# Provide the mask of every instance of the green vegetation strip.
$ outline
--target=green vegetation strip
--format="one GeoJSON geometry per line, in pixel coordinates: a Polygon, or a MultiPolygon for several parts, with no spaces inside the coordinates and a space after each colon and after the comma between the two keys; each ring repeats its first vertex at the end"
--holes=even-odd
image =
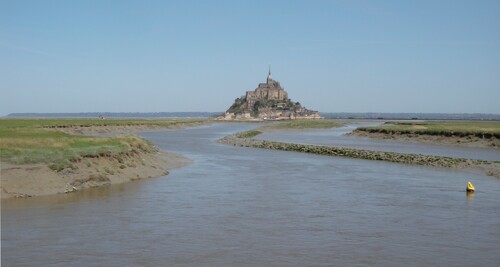
{"type": "Polygon", "coordinates": [[[497,161],[490,161],[470,159],[422,155],[418,154],[405,154],[393,152],[387,152],[345,148],[311,145],[295,144],[279,142],[259,140],[248,138],[242,138],[239,136],[245,136],[245,133],[239,133],[235,135],[225,137],[219,141],[226,144],[243,147],[248,147],[287,151],[308,153],[331,156],[335,156],[361,159],[387,161],[390,162],[410,164],[430,166],[447,167],[463,167],[496,163],[500,163],[497,161]]]}
{"type": "Polygon", "coordinates": [[[237,138],[251,138],[256,136],[262,133],[261,131],[255,130],[250,130],[252,131],[248,131],[239,133],[236,134],[237,138]]]}
{"type": "Polygon", "coordinates": [[[461,121],[457,122],[453,121],[434,121],[430,122],[424,121],[426,122],[389,122],[384,125],[375,127],[361,127],[356,129],[355,131],[362,131],[370,133],[397,134],[435,135],[440,136],[454,136],[461,137],[472,136],[489,139],[492,138],[500,138],[500,122],[496,121],[487,122],[481,121],[461,121]]]}
{"type": "Polygon", "coordinates": [[[290,121],[275,122],[271,124],[263,126],[262,129],[268,130],[277,129],[326,129],[335,127],[339,127],[343,125],[341,122],[333,120],[292,120],[290,121]]]}
{"type": "Polygon", "coordinates": [[[103,119],[32,119],[0,119],[0,129],[21,127],[54,128],[84,127],[99,126],[156,126],[165,127],[190,124],[198,124],[206,122],[208,120],[198,119],[103,119]]]}
{"type": "Polygon", "coordinates": [[[201,120],[120,120],[66,119],[0,119],[0,160],[16,164],[25,164],[46,163],[54,170],[59,171],[65,168],[72,167],[72,163],[86,157],[119,157],[136,154],[141,152],[148,153],[158,150],[149,142],[136,136],[101,137],[73,135],[49,128],[89,127],[94,126],[135,126],[150,125],[166,127],[180,125],[187,125],[201,122],[201,120]]]}

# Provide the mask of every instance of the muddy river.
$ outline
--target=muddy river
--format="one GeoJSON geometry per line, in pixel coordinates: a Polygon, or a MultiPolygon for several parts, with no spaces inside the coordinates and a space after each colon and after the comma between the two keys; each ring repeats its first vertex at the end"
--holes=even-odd
{"type": "MultiPolygon", "coordinates": [[[[256,124],[217,124],[190,129],[142,133],[162,149],[190,157],[195,162],[183,168],[172,170],[168,176],[63,195],[3,201],[1,213],[2,266],[381,266],[500,266],[500,179],[479,174],[450,169],[414,166],[382,162],[228,146],[215,142],[225,135],[254,128],[256,124]],[[468,180],[472,180],[478,191],[467,196],[464,189],[468,180]]],[[[286,133],[278,132],[259,137],[286,141],[330,143],[349,142],[355,146],[381,148],[380,141],[352,138],[341,140],[332,137],[343,139],[340,130],[286,133]]],[[[442,147],[438,149],[415,145],[402,146],[388,145],[404,151],[457,154],[456,148],[442,147]]],[[[469,152],[480,158],[491,158],[491,150],[469,152]]]]}

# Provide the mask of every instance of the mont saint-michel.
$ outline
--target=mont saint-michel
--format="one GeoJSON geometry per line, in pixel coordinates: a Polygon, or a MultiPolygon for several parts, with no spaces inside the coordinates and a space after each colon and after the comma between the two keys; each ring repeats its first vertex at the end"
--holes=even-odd
{"type": "Polygon", "coordinates": [[[287,93],[278,81],[272,79],[270,68],[269,72],[265,83],[260,83],[256,89],[252,91],[247,91],[245,95],[237,98],[228,110],[221,116],[217,118],[220,120],[284,120],[307,119],[320,119],[321,117],[318,111],[309,110],[304,107],[303,108],[299,102],[294,102],[289,98],[287,93]]]}

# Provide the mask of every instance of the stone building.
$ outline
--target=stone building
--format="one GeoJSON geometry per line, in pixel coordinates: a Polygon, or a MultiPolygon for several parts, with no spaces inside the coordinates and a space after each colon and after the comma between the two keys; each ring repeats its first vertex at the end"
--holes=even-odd
{"type": "Polygon", "coordinates": [[[307,109],[301,106],[299,102],[293,102],[288,98],[288,94],[280,84],[278,81],[272,79],[270,67],[269,70],[266,83],[260,83],[256,89],[252,91],[247,91],[244,96],[237,98],[230,108],[222,115],[216,119],[223,120],[283,120],[306,119],[321,119],[319,112],[307,109]]]}
{"type": "Polygon", "coordinates": [[[266,83],[260,83],[257,88],[253,91],[246,91],[246,108],[250,110],[255,106],[256,101],[263,100],[273,100],[284,101],[288,99],[288,94],[281,86],[279,82],[272,79],[271,73],[271,69],[269,67],[269,72],[267,78],[266,83]]]}

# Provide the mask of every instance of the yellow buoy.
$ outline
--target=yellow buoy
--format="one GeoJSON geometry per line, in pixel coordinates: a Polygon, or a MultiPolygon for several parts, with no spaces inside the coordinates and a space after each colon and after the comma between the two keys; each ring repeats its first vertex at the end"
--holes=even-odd
{"type": "Polygon", "coordinates": [[[471,182],[469,181],[467,184],[467,186],[466,191],[469,192],[474,192],[475,190],[475,189],[471,182]]]}

